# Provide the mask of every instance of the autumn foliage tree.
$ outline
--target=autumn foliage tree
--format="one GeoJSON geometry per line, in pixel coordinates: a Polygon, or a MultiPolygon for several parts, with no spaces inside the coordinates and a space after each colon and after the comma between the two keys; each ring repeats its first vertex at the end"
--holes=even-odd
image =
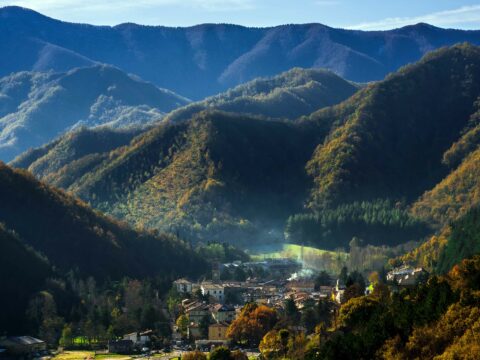
{"type": "Polygon", "coordinates": [[[295,332],[284,329],[278,330],[271,330],[264,336],[259,346],[263,358],[267,360],[284,359],[304,359],[307,342],[305,335],[301,332],[295,332]]]}
{"type": "Polygon", "coordinates": [[[260,342],[264,335],[274,327],[277,321],[277,315],[276,311],[266,306],[262,305],[259,306],[253,303],[249,303],[243,308],[239,317],[233,321],[227,331],[227,337],[238,343],[247,344],[250,346],[257,346],[260,342]]]}
{"type": "Polygon", "coordinates": [[[183,360],[207,360],[207,356],[202,352],[197,350],[196,351],[184,353],[182,357],[183,360]]]}

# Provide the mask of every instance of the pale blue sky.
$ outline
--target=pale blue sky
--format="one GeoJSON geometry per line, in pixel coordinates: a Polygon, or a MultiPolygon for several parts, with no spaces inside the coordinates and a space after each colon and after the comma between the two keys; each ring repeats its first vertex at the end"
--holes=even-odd
{"type": "Polygon", "coordinates": [[[250,26],[270,26],[288,23],[305,23],[318,22],[334,27],[339,27],[369,30],[374,29],[388,29],[420,22],[425,22],[442,27],[469,29],[480,29],[480,1],[464,0],[112,0],[108,1],[94,0],[0,0],[0,6],[19,5],[33,9],[52,17],[67,21],[88,23],[100,25],[114,25],[125,22],[133,22],[141,24],[175,26],[187,26],[202,23],[232,23],[250,26]]]}

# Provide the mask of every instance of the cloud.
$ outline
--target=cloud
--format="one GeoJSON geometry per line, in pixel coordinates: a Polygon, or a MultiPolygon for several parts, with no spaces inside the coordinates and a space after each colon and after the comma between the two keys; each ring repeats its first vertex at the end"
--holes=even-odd
{"type": "Polygon", "coordinates": [[[130,9],[135,8],[150,9],[166,6],[176,6],[184,8],[196,8],[211,12],[233,11],[250,10],[254,8],[254,0],[134,0],[115,0],[106,2],[102,2],[97,0],[22,0],[4,1],[0,0],[0,5],[17,5],[33,9],[38,11],[67,10],[71,11],[80,10],[85,11],[112,10],[117,11],[121,9],[130,9]]]}
{"type": "Polygon", "coordinates": [[[480,23],[480,5],[473,5],[471,6],[464,6],[456,9],[437,12],[415,17],[395,17],[387,18],[378,21],[362,23],[346,27],[349,29],[368,30],[385,30],[423,22],[438,26],[447,27],[461,24],[480,23]]]}

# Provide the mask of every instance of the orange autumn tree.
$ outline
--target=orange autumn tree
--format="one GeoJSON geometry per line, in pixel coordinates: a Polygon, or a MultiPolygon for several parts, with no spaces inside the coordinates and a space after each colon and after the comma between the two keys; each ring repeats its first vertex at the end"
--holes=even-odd
{"type": "Polygon", "coordinates": [[[277,321],[277,314],[275,310],[263,305],[258,306],[256,303],[250,303],[245,305],[237,319],[234,320],[227,331],[227,337],[237,343],[247,344],[250,346],[257,346],[266,333],[273,328],[277,321]]]}

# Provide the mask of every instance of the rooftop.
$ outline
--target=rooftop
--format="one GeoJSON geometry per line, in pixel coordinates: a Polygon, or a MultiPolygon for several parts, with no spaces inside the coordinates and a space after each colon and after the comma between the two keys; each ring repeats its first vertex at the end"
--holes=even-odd
{"type": "Polygon", "coordinates": [[[30,336],[20,336],[18,337],[9,337],[5,340],[12,342],[19,343],[17,344],[27,345],[40,344],[44,343],[44,341],[30,336]]]}

